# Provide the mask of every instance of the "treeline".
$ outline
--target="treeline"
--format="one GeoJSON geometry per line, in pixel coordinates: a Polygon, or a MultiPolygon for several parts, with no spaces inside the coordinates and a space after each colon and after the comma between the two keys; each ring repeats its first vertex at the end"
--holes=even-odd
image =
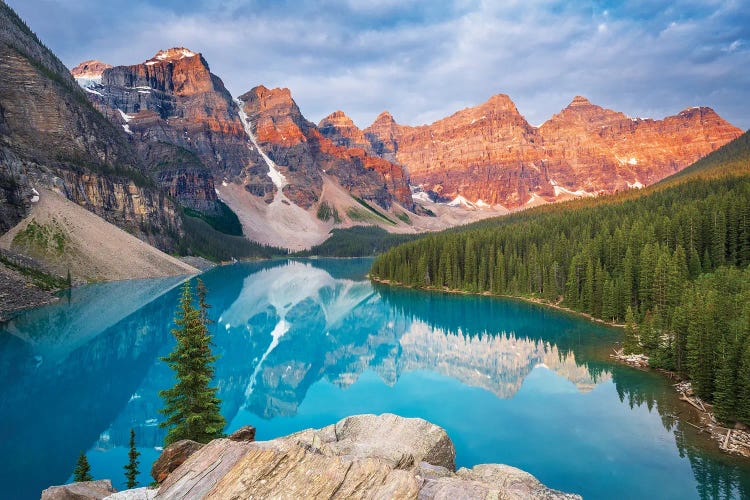
{"type": "Polygon", "coordinates": [[[333,229],[331,236],[324,242],[306,251],[299,252],[294,256],[303,257],[311,256],[330,257],[363,257],[375,255],[399,244],[415,239],[417,236],[413,234],[392,234],[377,226],[356,226],[345,229],[333,229]]]}
{"type": "Polygon", "coordinates": [[[199,256],[216,262],[257,258],[268,258],[288,254],[285,250],[260,244],[249,240],[243,236],[237,236],[223,233],[213,228],[209,223],[202,219],[185,215],[182,219],[184,234],[178,241],[177,254],[199,256]]]}
{"type": "Polygon", "coordinates": [[[750,365],[743,365],[743,358],[750,356],[750,270],[750,176],[719,177],[701,170],[701,178],[644,191],[640,196],[629,194],[597,202],[586,201],[483,223],[468,229],[436,234],[391,249],[373,262],[371,275],[416,287],[460,290],[542,298],[608,321],[628,323],[626,349],[648,352],[654,365],[677,371],[693,379],[699,396],[715,402],[718,414],[726,420],[740,420],[750,423],[750,365]]]}
{"type": "Polygon", "coordinates": [[[223,202],[217,199],[216,203],[218,207],[218,214],[207,214],[203,212],[186,207],[183,210],[185,215],[191,217],[203,220],[216,230],[222,233],[233,236],[243,236],[243,231],[238,216],[223,202]]]}

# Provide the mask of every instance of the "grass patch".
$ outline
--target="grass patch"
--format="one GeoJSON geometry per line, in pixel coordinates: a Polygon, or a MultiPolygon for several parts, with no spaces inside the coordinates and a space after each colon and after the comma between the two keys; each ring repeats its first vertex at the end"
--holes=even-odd
{"type": "Polygon", "coordinates": [[[53,291],[70,287],[70,280],[50,274],[31,267],[22,265],[8,258],[4,255],[0,254],[0,262],[8,268],[16,271],[30,279],[33,284],[39,288],[48,291],[53,291]]]}
{"type": "Polygon", "coordinates": [[[351,220],[360,222],[364,222],[376,220],[376,218],[369,213],[355,207],[349,207],[346,211],[347,215],[351,220]]]}
{"type": "Polygon", "coordinates": [[[354,196],[353,197],[357,202],[368,210],[377,217],[393,225],[397,225],[397,223],[374,208],[364,200],[358,197],[354,196]]]}
{"type": "Polygon", "coordinates": [[[401,213],[396,214],[396,217],[405,223],[411,225],[412,223],[410,218],[408,214],[404,212],[399,212],[401,213]]]}
{"type": "Polygon", "coordinates": [[[392,234],[377,226],[357,226],[352,228],[342,229],[333,229],[331,238],[307,251],[299,252],[294,255],[302,257],[316,256],[325,257],[360,257],[376,255],[396,245],[410,241],[420,236],[411,234],[406,235],[400,234],[392,234]]]}
{"type": "Polygon", "coordinates": [[[233,236],[242,236],[243,233],[241,224],[237,216],[226,204],[219,200],[216,201],[221,212],[217,215],[211,215],[189,208],[184,208],[185,215],[195,218],[201,219],[217,231],[221,233],[233,236]]]}
{"type": "Polygon", "coordinates": [[[39,254],[45,254],[52,253],[58,255],[62,255],[65,250],[68,238],[56,221],[49,224],[41,225],[36,220],[32,219],[25,229],[16,234],[13,240],[13,244],[39,254]]]}

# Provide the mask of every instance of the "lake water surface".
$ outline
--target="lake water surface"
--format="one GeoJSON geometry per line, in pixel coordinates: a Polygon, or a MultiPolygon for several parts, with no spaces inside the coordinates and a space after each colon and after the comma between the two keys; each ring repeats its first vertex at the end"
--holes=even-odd
{"type": "MultiPolygon", "coordinates": [[[[388,412],[427,419],[445,428],[455,444],[459,467],[489,462],[506,463],[531,472],[548,486],[594,498],[682,498],[747,497],[750,492],[750,461],[731,458],[706,445],[705,438],[676,417],[691,413],[662,376],[611,363],[608,355],[622,333],[578,317],[523,302],[485,297],[434,294],[372,285],[365,277],[371,261],[366,259],[318,260],[246,263],[216,268],[202,275],[209,292],[216,355],[216,380],[229,432],[248,424],[256,426],[259,441],[311,427],[323,427],[351,414],[388,412]]],[[[0,327],[0,482],[10,498],[37,498],[44,487],[69,481],[79,452],[86,451],[95,478],[110,478],[118,489],[123,488],[129,429],[134,427],[141,456],[141,485],[150,484],[149,470],[162,442],[158,391],[173,385],[172,371],[159,359],[174,347],[170,331],[181,278],[96,284],[71,291],[57,304],[24,313],[0,327]]]]}

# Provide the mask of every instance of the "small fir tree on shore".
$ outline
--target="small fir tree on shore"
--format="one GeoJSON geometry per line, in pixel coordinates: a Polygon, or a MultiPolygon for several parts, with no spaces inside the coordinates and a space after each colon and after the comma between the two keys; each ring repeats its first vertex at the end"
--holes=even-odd
{"type": "Polygon", "coordinates": [[[170,354],[162,359],[174,370],[177,381],[172,388],[159,392],[166,405],[160,412],[168,418],[159,425],[169,429],[164,442],[165,447],[184,438],[203,443],[222,436],[226,422],[220,412],[220,401],[216,395],[217,388],[208,386],[214,374],[213,364],[217,358],[212,354],[210,337],[207,327],[207,310],[209,306],[205,301],[205,286],[199,281],[199,292],[200,308],[194,308],[190,283],[186,282],[182,289],[182,294],[175,317],[176,328],[171,330],[177,341],[175,348],[170,354]]]}
{"type": "Polygon", "coordinates": [[[138,467],[140,462],[137,460],[140,454],[137,450],[135,444],[135,431],[131,428],[130,432],[129,449],[128,458],[129,456],[129,463],[124,467],[125,471],[125,475],[127,482],[127,487],[130,489],[137,486],[137,477],[139,473],[138,467]]]}
{"type": "Polygon", "coordinates": [[[87,459],[85,452],[81,451],[77,461],[77,464],[74,470],[73,475],[75,482],[82,482],[91,481],[94,479],[90,473],[90,466],[87,459]]]}

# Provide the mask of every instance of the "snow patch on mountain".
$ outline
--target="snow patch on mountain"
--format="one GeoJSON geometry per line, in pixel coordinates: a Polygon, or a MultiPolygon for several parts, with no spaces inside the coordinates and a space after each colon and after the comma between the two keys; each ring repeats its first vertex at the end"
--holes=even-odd
{"type": "Polygon", "coordinates": [[[471,202],[465,198],[461,195],[459,195],[451,201],[446,204],[449,206],[455,207],[462,206],[470,208],[474,208],[477,206],[472,202],[471,202]]]}
{"type": "Polygon", "coordinates": [[[234,99],[238,106],[239,116],[246,134],[261,156],[269,168],[268,176],[270,177],[273,183],[278,188],[277,196],[283,193],[282,192],[283,187],[287,185],[287,181],[284,175],[278,170],[277,166],[260,147],[252,131],[251,124],[248,117],[243,108],[244,104],[240,99],[234,99]]]}
{"type": "Polygon", "coordinates": [[[161,50],[152,58],[144,63],[147,65],[152,65],[162,61],[173,61],[196,56],[199,54],[182,47],[178,47],[165,50],[161,50]]]}
{"type": "Polygon", "coordinates": [[[133,118],[133,116],[131,115],[126,114],[125,112],[118,108],[117,111],[118,111],[125,122],[130,122],[133,118]]]}
{"type": "Polygon", "coordinates": [[[565,194],[578,197],[585,196],[594,196],[593,194],[581,189],[574,191],[572,191],[564,187],[559,185],[557,182],[550,178],[549,182],[553,186],[555,195],[557,197],[561,195],[565,194]]]}

